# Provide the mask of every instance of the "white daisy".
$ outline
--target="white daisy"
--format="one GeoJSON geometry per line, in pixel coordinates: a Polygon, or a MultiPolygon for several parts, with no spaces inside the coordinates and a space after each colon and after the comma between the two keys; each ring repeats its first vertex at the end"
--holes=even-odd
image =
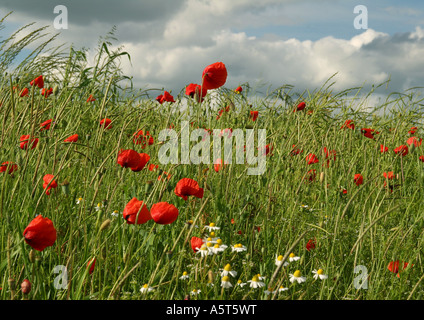
{"type": "Polygon", "coordinates": [[[209,248],[208,243],[206,244],[202,244],[202,246],[201,247],[197,249],[197,253],[200,253],[202,258],[203,257],[209,255],[213,255],[213,253],[209,248]]]}
{"type": "Polygon", "coordinates": [[[291,262],[296,261],[300,259],[301,258],[297,256],[293,253],[292,252],[289,256],[289,261],[291,262]]]}
{"type": "Polygon", "coordinates": [[[98,211],[104,208],[104,205],[102,203],[98,203],[96,207],[95,208],[96,211],[98,211]]]}
{"type": "Polygon", "coordinates": [[[250,282],[250,287],[253,288],[257,288],[264,287],[265,285],[265,283],[260,281],[257,275],[255,275],[252,279],[252,280],[247,281],[250,282]]]}
{"type": "Polygon", "coordinates": [[[276,289],[275,291],[272,291],[272,288],[269,287],[268,289],[263,292],[267,295],[276,293],[276,289]]]}
{"type": "Polygon", "coordinates": [[[296,270],[293,274],[289,274],[289,279],[292,284],[295,280],[296,281],[299,283],[305,282],[306,280],[306,278],[301,276],[301,272],[298,270],[296,270]]]}
{"type": "Polygon", "coordinates": [[[242,252],[247,250],[247,247],[241,244],[236,244],[233,246],[231,246],[232,250],[232,252],[236,251],[237,252],[242,252]]]}
{"type": "Polygon", "coordinates": [[[242,287],[246,285],[248,283],[243,283],[242,280],[238,280],[236,284],[236,286],[238,286],[242,287]]]}
{"type": "Polygon", "coordinates": [[[77,205],[82,204],[83,200],[82,196],[81,198],[80,196],[76,201],[76,203],[77,205]]]}
{"type": "Polygon", "coordinates": [[[281,287],[277,290],[280,292],[283,292],[288,290],[289,289],[283,286],[279,286],[281,287]]]}
{"type": "Polygon", "coordinates": [[[328,278],[328,275],[325,275],[322,269],[316,270],[316,269],[312,271],[313,274],[314,272],[314,274],[313,278],[316,279],[320,278],[318,279],[324,280],[328,278]]]}
{"type": "Polygon", "coordinates": [[[221,281],[221,287],[226,288],[230,288],[234,286],[230,283],[230,278],[228,276],[224,276],[221,281]]]}
{"type": "Polygon", "coordinates": [[[199,295],[201,291],[200,289],[193,289],[190,293],[192,296],[197,295],[199,295]]]}
{"type": "MultiPolygon", "coordinates": [[[[275,260],[275,264],[276,266],[280,266],[282,262],[283,258],[283,257],[284,256],[281,255],[277,256],[275,260]]],[[[284,262],[283,266],[288,266],[289,264],[288,262],[284,262]]]]}
{"type": "Polygon", "coordinates": [[[182,275],[179,279],[184,280],[189,279],[189,276],[187,272],[185,270],[182,275]]]}
{"type": "Polygon", "coordinates": [[[144,284],[140,290],[140,292],[144,294],[145,293],[147,293],[153,291],[155,290],[153,288],[148,286],[148,284],[144,284]]]}
{"type": "Polygon", "coordinates": [[[235,277],[237,274],[237,272],[233,270],[232,269],[231,265],[229,264],[227,264],[224,268],[222,272],[221,271],[221,275],[222,277],[230,275],[233,277],[235,277]]]}
{"type": "Polygon", "coordinates": [[[219,227],[218,227],[214,224],[216,223],[210,223],[209,226],[205,226],[206,230],[207,228],[209,232],[213,231],[214,230],[218,230],[221,228],[219,227]]]}
{"type": "Polygon", "coordinates": [[[119,214],[118,210],[115,210],[110,214],[114,217],[118,217],[119,215],[119,214]]]}

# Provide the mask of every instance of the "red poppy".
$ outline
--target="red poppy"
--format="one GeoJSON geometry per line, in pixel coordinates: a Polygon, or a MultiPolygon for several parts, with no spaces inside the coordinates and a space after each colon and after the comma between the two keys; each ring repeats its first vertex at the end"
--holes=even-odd
{"type": "Polygon", "coordinates": [[[409,151],[408,148],[408,146],[404,145],[402,145],[394,149],[394,152],[397,154],[401,155],[402,157],[407,155],[409,151]]]}
{"type": "Polygon", "coordinates": [[[389,151],[389,148],[385,146],[382,144],[381,143],[380,148],[381,153],[384,153],[389,151]]]}
{"type": "Polygon", "coordinates": [[[305,180],[309,180],[307,181],[312,182],[316,179],[317,172],[316,174],[316,169],[312,169],[310,170],[309,170],[305,178],[305,180]]]}
{"type": "Polygon", "coordinates": [[[250,111],[250,118],[252,121],[256,121],[256,120],[258,116],[258,111],[250,111]]]}
{"type": "Polygon", "coordinates": [[[290,153],[291,156],[297,155],[303,152],[303,150],[302,150],[298,148],[297,148],[295,144],[293,144],[292,147],[292,151],[290,153]]]}
{"type": "Polygon", "coordinates": [[[143,130],[139,130],[138,132],[134,133],[133,138],[133,143],[137,145],[141,145],[142,150],[143,149],[145,148],[147,144],[150,145],[151,145],[154,143],[154,139],[153,138],[147,130],[145,134],[144,135],[143,130]]]}
{"type": "Polygon", "coordinates": [[[204,192],[203,188],[200,188],[198,184],[195,180],[188,178],[182,178],[177,184],[175,188],[174,193],[185,200],[187,200],[188,196],[194,196],[198,198],[203,198],[204,192]]]}
{"type": "Polygon", "coordinates": [[[360,174],[355,174],[354,177],[354,181],[357,186],[359,186],[359,185],[363,184],[363,176],[360,174]]]}
{"type": "Polygon", "coordinates": [[[153,171],[159,168],[159,165],[151,164],[150,164],[148,168],[149,171],[153,171]]]}
{"type": "Polygon", "coordinates": [[[24,238],[25,242],[31,246],[34,249],[38,251],[43,251],[47,247],[52,246],[56,240],[57,234],[52,222],[49,218],[43,218],[41,214],[34,218],[30,223],[25,229],[23,233],[24,238]]]}
{"type": "Polygon", "coordinates": [[[8,161],[4,162],[3,162],[0,167],[0,172],[4,172],[8,171],[9,174],[11,174],[18,169],[18,165],[8,161]]]}
{"type": "Polygon", "coordinates": [[[372,139],[374,139],[374,134],[379,134],[380,132],[374,130],[374,129],[367,128],[363,128],[362,127],[361,132],[365,137],[372,139]]]}
{"type": "Polygon", "coordinates": [[[297,106],[293,111],[293,112],[300,111],[304,109],[305,109],[306,105],[306,103],[304,102],[300,102],[297,106]]]}
{"type": "Polygon", "coordinates": [[[159,95],[156,99],[160,104],[163,104],[165,102],[175,102],[174,98],[173,97],[169,92],[166,91],[165,90],[163,95],[159,95]]]}
{"type": "Polygon", "coordinates": [[[385,178],[389,180],[392,180],[394,177],[394,172],[392,171],[388,172],[383,172],[384,179],[385,178]]]}
{"type": "Polygon", "coordinates": [[[73,134],[75,135],[72,135],[64,140],[64,142],[77,142],[79,137],[78,134],[73,134]]]}
{"type": "Polygon", "coordinates": [[[93,96],[93,95],[90,94],[87,100],[87,103],[92,102],[94,102],[96,100],[93,96]]]}
{"type": "Polygon", "coordinates": [[[196,253],[198,249],[200,249],[204,242],[201,238],[193,236],[190,242],[192,250],[196,253]]]}
{"type": "Polygon", "coordinates": [[[24,279],[22,283],[21,284],[21,289],[23,294],[26,295],[30,293],[31,289],[31,283],[28,279],[24,279]]]}
{"type": "Polygon", "coordinates": [[[421,155],[419,158],[420,161],[424,162],[424,155],[421,155]]]}
{"type": "Polygon", "coordinates": [[[214,165],[214,169],[217,173],[218,172],[224,168],[228,163],[225,160],[224,164],[221,158],[219,158],[215,160],[214,165]]]}
{"type": "Polygon", "coordinates": [[[45,97],[46,98],[52,94],[53,93],[53,89],[51,88],[48,89],[44,88],[43,88],[41,92],[41,95],[45,97]]]}
{"type": "Polygon", "coordinates": [[[50,120],[47,120],[40,124],[41,129],[40,129],[41,131],[45,130],[49,130],[52,122],[52,119],[48,119],[50,120]]]}
{"type": "Polygon", "coordinates": [[[96,262],[96,258],[92,258],[87,264],[87,268],[89,268],[89,274],[91,275],[93,273],[95,266],[96,262]]]}
{"type": "Polygon", "coordinates": [[[315,249],[316,248],[316,244],[314,239],[310,239],[310,241],[309,239],[306,245],[306,248],[309,252],[311,249],[315,249]]]}
{"type": "MultiPolygon", "coordinates": [[[[263,155],[268,156],[268,155],[272,156],[274,154],[272,154],[274,147],[271,143],[269,144],[268,144],[263,148],[262,153],[263,155]]],[[[246,151],[245,146],[244,147],[244,151],[246,151]]],[[[258,150],[259,151],[260,151],[259,147],[258,150]]]]}
{"type": "Polygon", "coordinates": [[[411,127],[411,129],[407,132],[410,134],[415,134],[415,132],[416,132],[418,128],[416,127],[411,127]]]}
{"type": "Polygon", "coordinates": [[[173,223],[178,217],[179,213],[178,209],[173,205],[166,202],[160,202],[152,205],[150,212],[153,220],[157,223],[162,225],[169,224],[173,223]]]}
{"type": "Polygon", "coordinates": [[[227,77],[227,70],[223,62],[217,62],[210,65],[205,68],[202,75],[203,83],[203,87],[207,90],[216,89],[224,85],[226,81],[227,77]]]}
{"type": "Polygon", "coordinates": [[[105,118],[106,119],[102,119],[100,122],[100,127],[104,126],[105,129],[111,129],[112,127],[111,123],[112,121],[111,119],[105,118]]]}
{"type": "Polygon", "coordinates": [[[20,147],[22,150],[26,150],[28,147],[29,140],[32,140],[30,141],[31,147],[31,149],[34,149],[37,145],[39,141],[39,139],[37,138],[30,139],[30,135],[22,135],[20,138],[21,144],[20,142],[20,147]]]}
{"type": "Polygon", "coordinates": [[[134,172],[138,172],[142,170],[150,159],[150,156],[146,153],[139,153],[140,159],[137,166],[133,167],[131,167],[131,170],[134,172]]]}
{"type": "Polygon", "coordinates": [[[315,154],[311,153],[306,156],[306,161],[308,165],[314,164],[319,162],[319,160],[316,156],[315,154]]]}
{"type": "Polygon", "coordinates": [[[39,87],[40,89],[44,87],[44,80],[42,75],[40,75],[40,76],[31,81],[30,84],[31,86],[35,85],[39,87]]]}
{"type": "Polygon", "coordinates": [[[124,219],[125,219],[128,224],[135,224],[137,217],[137,224],[143,224],[152,219],[152,217],[146,205],[143,201],[139,201],[138,199],[134,197],[129,201],[124,209],[123,214],[124,219]]]}
{"type": "Polygon", "coordinates": [[[323,148],[323,152],[325,156],[325,157],[327,160],[327,167],[329,167],[330,160],[333,159],[334,162],[336,159],[336,151],[334,150],[329,150],[325,147],[323,148]]]}
{"type": "Polygon", "coordinates": [[[241,86],[238,86],[234,91],[235,93],[240,94],[243,90],[241,86]]]}
{"type": "Polygon", "coordinates": [[[219,109],[218,116],[216,118],[217,121],[221,116],[223,113],[224,112],[228,112],[230,111],[230,107],[232,106],[228,105],[227,107],[220,110],[219,109]]]}
{"type": "Polygon", "coordinates": [[[186,88],[185,94],[191,97],[191,98],[195,98],[203,100],[207,93],[207,89],[204,87],[202,88],[201,85],[190,83],[186,88]],[[202,93],[200,98],[200,93],[202,89],[202,92],[202,93]]]}
{"type": "Polygon", "coordinates": [[[342,129],[346,128],[354,130],[355,126],[353,122],[353,120],[349,119],[350,120],[346,120],[344,124],[341,128],[342,129]]]}
{"type": "MultiPolygon", "coordinates": [[[[166,172],[167,171],[163,171],[163,175],[165,175],[167,180],[170,180],[171,176],[171,174],[166,172]]],[[[165,178],[162,178],[162,175],[159,175],[158,177],[158,181],[162,180],[165,181],[165,178]]]]}
{"type": "Polygon", "coordinates": [[[128,150],[121,150],[119,154],[118,153],[117,163],[121,165],[122,167],[127,168],[131,168],[131,170],[137,172],[142,170],[147,163],[149,161],[150,157],[148,154],[144,153],[139,153],[134,150],[130,149],[126,149],[128,150]]]}
{"type": "Polygon", "coordinates": [[[388,265],[388,269],[389,271],[397,274],[397,277],[400,277],[399,273],[405,269],[406,269],[409,263],[405,262],[403,262],[403,267],[401,271],[399,271],[399,269],[400,261],[398,260],[394,261],[391,261],[388,265]]]}
{"type": "Polygon", "coordinates": [[[46,189],[46,194],[49,195],[50,195],[50,191],[49,190],[53,188],[57,188],[57,183],[54,179],[53,181],[54,175],[50,174],[46,174],[43,178],[44,183],[43,184],[43,188],[46,189]],[[50,182],[50,186],[49,184],[50,182]]]}
{"type": "Polygon", "coordinates": [[[29,93],[29,89],[28,88],[24,88],[20,93],[20,97],[23,97],[28,95],[29,93]]]}
{"type": "Polygon", "coordinates": [[[421,146],[422,142],[422,138],[418,140],[418,138],[416,137],[411,137],[407,139],[407,144],[411,146],[412,144],[416,147],[417,147],[421,146]]]}

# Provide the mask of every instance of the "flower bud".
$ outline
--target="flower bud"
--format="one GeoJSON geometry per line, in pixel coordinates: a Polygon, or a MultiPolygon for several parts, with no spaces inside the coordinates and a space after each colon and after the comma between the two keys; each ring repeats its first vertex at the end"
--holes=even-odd
{"type": "Polygon", "coordinates": [[[22,291],[24,295],[26,295],[30,293],[31,289],[31,284],[29,280],[27,279],[26,279],[22,282],[21,287],[22,291]]]}
{"type": "Polygon", "coordinates": [[[111,221],[110,219],[106,219],[102,224],[100,227],[100,231],[107,230],[105,229],[109,228],[111,221]]]}
{"type": "Polygon", "coordinates": [[[29,254],[29,259],[31,263],[34,263],[36,260],[36,255],[34,250],[32,248],[29,254]]]}

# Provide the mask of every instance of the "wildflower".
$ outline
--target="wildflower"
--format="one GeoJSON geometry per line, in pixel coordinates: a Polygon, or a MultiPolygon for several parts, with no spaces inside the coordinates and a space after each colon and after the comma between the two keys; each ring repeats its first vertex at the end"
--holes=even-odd
{"type": "Polygon", "coordinates": [[[324,280],[328,278],[328,275],[325,275],[323,270],[321,269],[317,269],[319,270],[314,269],[312,272],[314,275],[314,279],[318,279],[318,278],[322,280],[324,280]]]}
{"type": "Polygon", "coordinates": [[[239,243],[240,244],[236,244],[233,246],[231,246],[232,250],[232,252],[237,251],[235,252],[240,252],[247,251],[247,247],[239,243]]]}
{"type": "Polygon", "coordinates": [[[208,66],[203,70],[202,77],[202,81],[203,87],[207,90],[216,89],[224,85],[226,81],[227,77],[227,70],[224,63],[220,62],[216,62],[208,66]]]}
{"type": "Polygon", "coordinates": [[[198,295],[201,293],[201,290],[199,289],[194,289],[189,293],[193,296],[198,295]]]}
{"type": "Polygon", "coordinates": [[[354,181],[357,186],[359,186],[359,185],[363,184],[363,176],[360,174],[355,174],[354,177],[354,181]]]}
{"type": "Polygon", "coordinates": [[[312,239],[308,240],[308,241],[306,245],[306,248],[309,252],[311,249],[315,249],[315,247],[316,245],[314,240],[312,239]]]}
{"type": "Polygon", "coordinates": [[[319,160],[316,156],[315,154],[311,153],[307,155],[306,160],[306,161],[308,165],[314,164],[319,162],[319,160]]]}
{"type": "Polygon", "coordinates": [[[232,275],[230,276],[235,277],[237,274],[237,272],[233,270],[232,269],[231,265],[229,264],[227,264],[224,268],[222,272],[221,271],[221,276],[225,276],[232,275]]]}
{"type": "Polygon", "coordinates": [[[95,266],[96,262],[96,258],[95,257],[91,259],[87,264],[87,268],[89,268],[89,274],[91,275],[93,273],[95,266]]]}
{"type": "Polygon", "coordinates": [[[31,138],[30,135],[22,135],[20,138],[21,143],[20,144],[20,148],[23,150],[27,150],[28,146],[28,143],[32,144],[31,145],[31,149],[34,149],[37,145],[39,141],[39,139],[37,138],[31,138]],[[30,143],[29,141],[30,139],[30,143]]]}
{"type": "Polygon", "coordinates": [[[312,169],[308,171],[305,177],[305,181],[306,180],[310,182],[313,182],[316,178],[317,172],[316,174],[316,169],[312,169]]]}
{"type": "Polygon", "coordinates": [[[216,244],[212,247],[211,248],[210,250],[215,254],[217,254],[224,251],[228,246],[224,244],[222,244],[222,240],[220,239],[218,239],[216,244]]]}
{"type": "Polygon", "coordinates": [[[424,155],[421,155],[419,158],[420,161],[423,162],[424,162],[424,155]]]}
{"type": "Polygon", "coordinates": [[[403,267],[401,271],[399,271],[399,267],[400,263],[399,260],[395,260],[397,261],[391,261],[388,266],[388,269],[390,272],[397,273],[397,277],[400,277],[400,272],[406,269],[409,263],[405,262],[403,262],[403,267]]]}
{"type": "Polygon", "coordinates": [[[207,230],[210,232],[213,230],[218,230],[221,228],[219,227],[218,227],[214,224],[216,223],[211,223],[207,226],[205,226],[205,229],[209,229],[207,230]]]}
{"type": "Polygon", "coordinates": [[[188,196],[194,196],[198,198],[203,198],[203,192],[204,194],[203,188],[200,188],[198,184],[195,180],[188,178],[182,178],[177,184],[175,188],[174,193],[185,200],[189,199],[188,198],[188,196]]]}
{"type": "Polygon", "coordinates": [[[31,283],[28,279],[24,279],[22,283],[21,284],[21,288],[22,292],[24,295],[28,295],[30,293],[31,289],[31,283]]]}
{"type": "MultiPolygon", "coordinates": [[[[278,255],[275,260],[275,264],[276,266],[280,266],[282,262],[283,258],[283,256],[282,255],[278,255]]],[[[288,264],[290,263],[286,262],[282,265],[285,266],[290,265],[288,264]]]]}
{"type": "Polygon", "coordinates": [[[75,135],[72,135],[64,140],[64,142],[77,142],[79,137],[78,134],[73,134],[75,135]]]}
{"type": "Polygon", "coordinates": [[[8,174],[11,174],[18,169],[18,165],[14,163],[7,161],[5,162],[3,162],[0,167],[0,172],[4,172],[8,171],[8,174]]]}
{"type": "Polygon", "coordinates": [[[297,155],[303,152],[303,150],[302,150],[298,148],[297,148],[295,144],[293,144],[292,147],[292,151],[290,153],[291,156],[297,155]]]}
{"type": "Polygon", "coordinates": [[[365,137],[372,139],[374,139],[374,134],[379,134],[380,132],[373,130],[375,129],[367,128],[363,128],[362,127],[361,132],[365,137]]]}
{"type": "Polygon", "coordinates": [[[422,142],[422,138],[418,139],[417,137],[411,137],[406,140],[408,141],[406,141],[409,146],[413,145],[412,144],[416,147],[417,147],[421,146],[422,142]]]}
{"type": "Polygon", "coordinates": [[[394,149],[395,154],[398,154],[402,156],[402,157],[407,155],[409,151],[408,148],[408,146],[404,145],[402,145],[394,149]]]}
{"type": "Polygon", "coordinates": [[[221,170],[226,166],[228,165],[228,162],[226,161],[224,161],[224,164],[221,158],[219,158],[215,160],[214,167],[215,172],[219,172],[221,170]]]}
{"type": "Polygon", "coordinates": [[[99,211],[103,209],[104,207],[105,206],[101,203],[98,203],[96,207],[95,208],[96,211],[99,211]]]}
{"type": "Polygon", "coordinates": [[[258,111],[250,111],[250,118],[252,121],[256,121],[258,116],[258,111]]]}
{"type": "Polygon", "coordinates": [[[380,146],[380,152],[383,153],[388,152],[389,148],[385,146],[382,144],[380,146]]]}
{"type": "Polygon", "coordinates": [[[293,112],[300,111],[304,109],[305,109],[306,105],[306,103],[304,102],[300,102],[297,106],[293,111],[293,112]]]}
{"type": "Polygon", "coordinates": [[[242,280],[239,279],[236,284],[236,286],[238,286],[242,287],[246,285],[248,283],[243,283],[242,280]]]}
{"type": "Polygon", "coordinates": [[[154,142],[154,140],[149,131],[146,131],[145,135],[142,129],[133,134],[133,143],[137,145],[141,145],[142,150],[143,149],[147,146],[145,145],[152,145],[154,142]]]}
{"type": "Polygon", "coordinates": [[[201,238],[193,236],[190,241],[192,249],[195,253],[201,248],[204,243],[204,242],[201,238]]]}
{"type": "Polygon", "coordinates": [[[279,294],[281,292],[287,291],[289,289],[283,286],[280,286],[278,290],[279,294]]]}
{"type": "Polygon", "coordinates": [[[166,224],[170,224],[174,222],[178,217],[179,213],[178,209],[172,204],[170,204],[166,202],[160,202],[152,205],[150,212],[153,219],[156,223],[165,225],[166,224]]]}
{"type": "Polygon", "coordinates": [[[407,132],[410,134],[415,134],[415,132],[419,129],[416,127],[411,127],[411,129],[407,132]]]}
{"type": "Polygon", "coordinates": [[[202,244],[200,248],[197,251],[197,253],[200,253],[201,257],[204,257],[209,255],[213,255],[213,252],[209,249],[210,245],[213,245],[209,242],[205,243],[207,244],[202,244]]]}
{"type": "Polygon", "coordinates": [[[164,94],[157,96],[156,99],[160,104],[163,104],[165,102],[169,102],[174,103],[175,101],[173,97],[168,91],[164,91],[164,94]]]}
{"type": "Polygon", "coordinates": [[[146,205],[143,201],[139,201],[138,199],[134,197],[129,201],[124,209],[123,214],[124,219],[125,219],[128,224],[143,224],[152,219],[151,215],[146,205]],[[137,222],[136,221],[136,217],[138,217],[137,222]]]}
{"type": "Polygon", "coordinates": [[[289,261],[291,262],[296,261],[300,259],[301,258],[297,256],[293,253],[290,253],[289,257],[289,261]]]}
{"type": "Polygon", "coordinates": [[[233,286],[230,281],[230,278],[228,276],[224,276],[221,281],[221,287],[225,288],[229,288],[233,287],[233,286]]]}
{"type": "Polygon", "coordinates": [[[53,93],[53,89],[52,88],[46,89],[48,88],[43,88],[41,92],[41,95],[45,97],[46,98],[52,94],[53,93]]]}
{"type": "Polygon", "coordinates": [[[252,280],[247,281],[250,282],[250,287],[252,288],[256,288],[254,289],[258,288],[266,286],[265,285],[265,283],[260,281],[257,275],[253,276],[252,280]]]}
{"type": "Polygon", "coordinates": [[[24,88],[20,93],[20,97],[23,97],[28,95],[29,93],[29,89],[28,88],[24,88]]]}
{"type": "Polygon", "coordinates": [[[147,284],[144,284],[140,290],[140,291],[142,294],[146,294],[146,293],[154,291],[154,289],[147,284]]]}
{"type": "Polygon", "coordinates": [[[46,194],[49,195],[50,195],[50,191],[48,191],[52,188],[57,188],[57,183],[54,179],[53,181],[54,175],[50,174],[46,174],[43,178],[44,183],[43,184],[43,188],[46,189],[46,194]]]}
{"type": "Polygon", "coordinates": [[[52,246],[56,240],[57,235],[56,230],[52,222],[49,218],[43,218],[41,214],[36,217],[30,223],[24,230],[23,234],[25,242],[31,246],[34,249],[38,251],[43,251],[47,247],[52,246]]]}
{"type": "Polygon", "coordinates": [[[189,279],[189,276],[187,272],[185,270],[182,275],[179,279],[184,280],[189,279]]]}
{"type": "Polygon", "coordinates": [[[90,94],[87,100],[87,103],[94,102],[96,99],[92,96],[94,95],[90,94]]]}
{"type": "Polygon", "coordinates": [[[240,94],[242,91],[243,90],[241,86],[238,86],[234,91],[235,93],[240,94]]]}
{"type": "Polygon", "coordinates": [[[39,130],[41,131],[45,130],[49,130],[52,122],[52,119],[48,119],[50,120],[47,120],[40,124],[41,129],[39,130]]]}
{"type": "Polygon", "coordinates": [[[207,90],[204,86],[203,89],[200,85],[192,83],[186,87],[186,89],[185,94],[191,97],[192,98],[196,98],[197,101],[201,101],[205,97],[207,93],[207,90]],[[200,93],[202,90],[201,96],[200,98],[200,93]]]}
{"type": "Polygon", "coordinates": [[[31,87],[32,86],[35,85],[39,87],[40,89],[44,87],[44,80],[42,75],[39,76],[30,82],[31,87]]]}
{"type": "Polygon", "coordinates": [[[128,150],[121,150],[119,154],[118,153],[117,163],[121,165],[122,167],[126,168],[130,168],[133,172],[137,172],[142,170],[150,159],[149,155],[145,153],[139,153],[131,149],[126,149],[128,150]]]}
{"type": "Polygon", "coordinates": [[[292,284],[295,280],[296,281],[299,283],[305,282],[306,280],[306,278],[301,276],[301,272],[298,270],[296,270],[293,274],[289,274],[289,279],[292,284]]]}
{"type": "Polygon", "coordinates": [[[346,128],[354,130],[355,126],[353,122],[353,120],[349,119],[350,120],[346,120],[344,124],[341,128],[342,129],[346,128]]]}
{"type": "Polygon", "coordinates": [[[271,287],[268,287],[267,290],[264,291],[264,292],[266,295],[273,294],[277,292],[277,290],[273,291],[271,287]]]}
{"type": "Polygon", "coordinates": [[[119,215],[119,214],[118,210],[115,210],[110,214],[114,217],[118,217],[119,215]]]}
{"type": "Polygon", "coordinates": [[[111,129],[112,127],[111,123],[112,121],[111,119],[105,118],[104,120],[103,118],[100,122],[100,127],[102,127],[103,125],[104,129],[111,129]]]}

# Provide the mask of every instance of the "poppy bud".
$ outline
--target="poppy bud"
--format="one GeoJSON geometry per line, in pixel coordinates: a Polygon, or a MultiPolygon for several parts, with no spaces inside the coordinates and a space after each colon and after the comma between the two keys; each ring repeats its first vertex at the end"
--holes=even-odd
{"type": "Polygon", "coordinates": [[[31,263],[34,263],[36,259],[35,251],[31,249],[30,253],[29,254],[29,259],[31,263]]]}
{"type": "Polygon", "coordinates": [[[53,88],[53,93],[56,97],[59,92],[59,88],[58,85],[55,85],[53,88]]]}
{"type": "Polygon", "coordinates": [[[320,182],[322,183],[324,180],[324,174],[325,176],[324,172],[321,172],[320,175],[320,182]]]}
{"type": "Polygon", "coordinates": [[[102,231],[106,229],[110,226],[111,221],[112,220],[108,219],[104,221],[100,227],[100,231],[102,231]]]}
{"type": "Polygon", "coordinates": [[[22,293],[25,295],[29,294],[31,290],[31,284],[29,280],[27,279],[25,279],[22,283],[21,285],[22,293]]]}

